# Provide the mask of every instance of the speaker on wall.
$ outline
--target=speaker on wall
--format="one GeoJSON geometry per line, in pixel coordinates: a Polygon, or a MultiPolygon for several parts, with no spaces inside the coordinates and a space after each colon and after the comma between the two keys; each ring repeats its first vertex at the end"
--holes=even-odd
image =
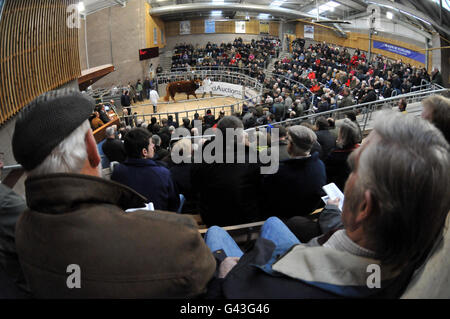
{"type": "Polygon", "coordinates": [[[144,60],[154,58],[159,56],[159,47],[155,47],[153,48],[140,49],[139,52],[139,58],[141,61],[144,60]]]}

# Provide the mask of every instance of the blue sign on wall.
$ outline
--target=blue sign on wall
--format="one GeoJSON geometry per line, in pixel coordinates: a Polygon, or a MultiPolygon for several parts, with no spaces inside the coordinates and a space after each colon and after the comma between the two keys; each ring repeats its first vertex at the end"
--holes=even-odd
{"type": "Polygon", "coordinates": [[[373,41],[373,48],[384,50],[410,58],[419,62],[425,64],[425,54],[420,53],[401,47],[397,46],[387,43],[377,41],[373,41]]]}
{"type": "Polygon", "coordinates": [[[205,20],[205,33],[215,33],[215,21],[213,20],[205,20]]]}

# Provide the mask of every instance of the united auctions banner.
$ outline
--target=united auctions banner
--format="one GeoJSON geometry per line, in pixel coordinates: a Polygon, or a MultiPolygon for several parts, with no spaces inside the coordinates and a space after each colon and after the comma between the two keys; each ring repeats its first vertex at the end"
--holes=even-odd
{"type": "Polygon", "coordinates": [[[377,41],[373,41],[373,48],[378,49],[384,50],[390,52],[401,55],[405,57],[410,58],[419,62],[425,64],[425,54],[420,53],[401,47],[397,46],[387,43],[377,41]]]}
{"type": "MultiPolygon", "coordinates": [[[[231,96],[240,99],[242,99],[244,95],[243,90],[243,86],[239,85],[222,82],[211,82],[211,90],[214,95],[231,96]]],[[[201,85],[196,91],[196,93],[203,93],[203,88],[201,85]]]]}

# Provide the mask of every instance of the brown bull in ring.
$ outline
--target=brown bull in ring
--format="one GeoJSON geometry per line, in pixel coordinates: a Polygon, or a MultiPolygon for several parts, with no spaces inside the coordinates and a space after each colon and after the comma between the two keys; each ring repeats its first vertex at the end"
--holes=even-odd
{"type": "Polygon", "coordinates": [[[167,84],[166,91],[166,95],[164,99],[167,103],[171,97],[174,102],[176,102],[175,101],[174,97],[176,93],[186,93],[187,95],[187,99],[189,99],[189,95],[192,95],[197,99],[195,92],[199,87],[201,83],[201,80],[190,80],[186,81],[178,81],[167,84]]]}

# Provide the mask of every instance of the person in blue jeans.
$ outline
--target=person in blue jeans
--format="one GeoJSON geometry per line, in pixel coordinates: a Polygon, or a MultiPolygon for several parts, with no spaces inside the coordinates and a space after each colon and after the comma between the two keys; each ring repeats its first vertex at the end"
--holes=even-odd
{"type": "MultiPolygon", "coordinates": [[[[225,258],[219,271],[219,278],[224,278],[229,271],[239,260],[244,254],[232,237],[223,228],[216,226],[210,227],[205,235],[205,240],[206,244],[210,249],[212,253],[223,251],[227,258],[225,258]]],[[[274,256],[282,254],[295,245],[300,244],[300,242],[297,238],[279,218],[275,217],[269,217],[261,228],[260,237],[271,241],[276,245],[274,256]]],[[[269,261],[269,265],[273,264],[269,261]]]]}
{"type": "Polygon", "coordinates": [[[395,112],[383,112],[378,115],[373,129],[361,147],[353,151],[347,160],[351,171],[344,188],[345,199],[341,212],[338,199],[330,199],[318,219],[322,234],[311,239],[306,243],[301,243],[278,218],[271,217],[263,225],[260,236],[249,250],[243,252],[223,229],[214,226],[207,232],[205,240],[217,261],[215,275],[208,285],[206,298],[247,299],[349,298],[398,298],[402,295],[416,272],[439,243],[445,228],[445,223],[450,207],[448,192],[450,183],[450,151],[450,146],[436,127],[414,116],[395,112]]]}

